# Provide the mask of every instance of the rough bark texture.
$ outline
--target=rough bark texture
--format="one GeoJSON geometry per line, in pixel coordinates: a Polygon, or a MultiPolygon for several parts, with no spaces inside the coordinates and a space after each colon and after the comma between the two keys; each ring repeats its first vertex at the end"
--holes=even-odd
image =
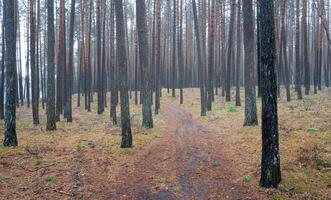
{"type": "Polygon", "coordinates": [[[126,54],[125,45],[125,34],[124,21],[123,8],[123,4],[122,0],[115,0],[116,20],[117,52],[117,57],[119,66],[120,78],[120,92],[121,114],[121,119],[122,137],[121,148],[125,148],[132,147],[132,139],[131,126],[130,117],[129,104],[128,89],[127,66],[126,54]]]}
{"type": "Polygon", "coordinates": [[[156,30],[156,77],[155,82],[156,86],[155,97],[155,114],[158,114],[160,109],[160,104],[161,86],[161,79],[160,81],[161,75],[160,76],[161,70],[160,72],[161,64],[161,3],[160,1],[162,0],[157,0],[156,9],[156,19],[157,23],[156,30]]]}
{"type": "Polygon", "coordinates": [[[4,20],[5,36],[5,44],[6,50],[5,50],[6,86],[6,91],[5,114],[4,138],[3,142],[4,146],[16,146],[18,145],[16,133],[16,84],[17,80],[16,63],[16,36],[14,14],[15,16],[15,1],[9,1],[5,0],[4,3],[4,14],[5,22],[4,20]]]}
{"type": "Polygon", "coordinates": [[[277,80],[275,72],[275,62],[276,54],[275,43],[274,8],[273,1],[265,0],[260,0],[261,24],[261,70],[262,114],[262,151],[261,174],[260,183],[262,187],[277,187],[281,180],[279,145],[278,125],[277,104],[277,80]]]}
{"type": "Polygon", "coordinates": [[[252,0],[243,0],[243,12],[244,46],[244,52],[245,50],[244,59],[244,68],[245,74],[244,72],[245,80],[245,113],[244,126],[254,126],[258,124],[257,114],[256,99],[256,95],[254,77],[254,50],[255,46],[254,45],[254,41],[250,38],[254,34],[253,19],[253,7],[252,0]]]}
{"type": "Polygon", "coordinates": [[[56,126],[55,105],[55,69],[54,56],[55,58],[54,47],[55,40],[54,31],[54,0],[47,0],[47,37],[48,50],[47,53],[47,60],[48,64],[47,77],[47,108],[46,114],[47,112],[47,122],[46,127],[47,131],[49,131],[56,130],[56,126]]]}
{"type": "Polygon", "coordinates": [[[207,110],[211,111],[212,110],[212,106],[213,88],[213,81],[214,75],[213,77],[214,69],[214,34],[214,19],[215,11],[214,4],[214,0],[212,0],[211,4],[209,20],[208,27],[208,72],[207,92],[207,110]]]}
{"type": "Polygon", "coordinates": [[[153,128],[152,110],[151,106],[152,102],[151,95],[150,97],[152,90],[151,91],[150,79],[151,81],[150,71],[148,63],[148,46],[147,33],[146,14],[145,1],[143,0],[137,0],[137,7],[136,5],[137,13],[137,28],[138,32],[139,50],[139,55],[140,65],[143,69],[144,78],[143,81],[143,109],[143,117],[142,126],[145,128],[153,128]]]}

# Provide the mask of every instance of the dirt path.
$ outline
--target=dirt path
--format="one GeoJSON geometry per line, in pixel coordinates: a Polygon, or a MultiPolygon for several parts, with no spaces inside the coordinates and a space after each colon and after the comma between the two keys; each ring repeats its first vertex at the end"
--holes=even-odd
{"type": "Polygon", "coordinates": [[[121,184],[116,184],[112,185],[112,190],[109,195],[110,198],[147,200],[152,199],[162,200],[169,199],[242,199],[234,180],[231,168],[222,154],[222,146],[211,132],[193,119],[191,114],[178,106],[168,102],[163,104],[163,108],[166,126],[162,132],[162,136],[154,142],[149,145],[138,157],[136,162],[131,166],[126,166],[118,179],[122,179],[121,184]],[[132,172],[129,168],[133,168],[132,172]]]}

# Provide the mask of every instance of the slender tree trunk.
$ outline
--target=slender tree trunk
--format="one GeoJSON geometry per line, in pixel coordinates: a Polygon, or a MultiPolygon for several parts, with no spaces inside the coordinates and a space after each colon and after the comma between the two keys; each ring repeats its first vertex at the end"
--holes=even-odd
{"type": "Polygon", "coordinates": [[[199,78],[200,94],[201,107],[201,111],[200,115],[202,116],[206,116],[206,111],[205,94],[204,81],[203,70],[203,66],[202,59],[200,38],[198,20],[197,14],[196,1],[194,0],[192,0],[193,13],[195,30],[196,42],[197,47],[198,63],[199,78]]]}
{"type": "Polygon", "coordinates": [[[231,101],[231,74],[233,66],[232,59],[233,55],[233,32],[234,26],[235,8],[235,0],[231,0],[231,5],[230,22],[229,26],[228,43],[228,54],[227,61],[226,80],[226,101],[231,101]]]}
{"type": "Polygon", "coordinates": [[[308,0],[303,0],[303,9],[302,22],[303,40],[303,56],[304,62],[303,60],[304,65],[305,81],[305,94],[308,95],[309,95],[310,87],[310,65],[308,51],[308,30],[307,23],[308,7],[307,9],[308,4],[308,0]]]}
{"type": "Polygon", "coordinates": [[[298,99],[302,99],[301,80],[301,74],[300,49],[300,0],[296,0],[296,31],[295,50],[296,55],[295,70],[295,84],[297,93],[297,97],[298,99]]]}
{"type": "Polygon", "coordinates": [[[214,6],[215,1],[213,0],[211,0],[210,9],[209,19],[208,28],[208,73],[207,92],[207,110],[211,111],[212,109],[212,103],[213,89],[213,85],[214,75],[213,77],[214,69],[214,25],[215,5],[214,6]]]}
{"type": "Polygon", "coordinates": [[[34,6],[35,2],[34,0],[30,0],[30,27],[30,49],[31,69],[31,74],[32,94],[32,104],[33,124],[35,124],[35,125],[39,124],[39,109],[38,90],[38,78],[36,64],[36,59],[35,50],[36,50],[35,46],[36,42],[35,41],[36,37],[35,32],[35,25],[34,6]]]}
{"type": "Polygon", "coordinates": [[[252,35],[254,35],[253,18],[254,18],[253,11],[253,5],[252,0],[243,0],[243,22],[244,44],[245,52],[244,56],[244,60],[245,90],[245,113],[244,126],[256,126],[258,123],[257,113],[256,100],[256,96],[254,76],[254,51],[255,45],[254,47],[254,42],[251,38],[252,35]]]}
{"type": "Polygon", "coordinates": [[[67,72],[68,74],[66,78],[67,78],[67,82],[66,80],[67,86],[67,100],[66,104],[67,114],[67,122],[72,122],[72,95],[73,75],[73,64],[74,60],[73,60],[74,40],[74,32],[75,12],[75,0],[71,0],[71,6],[70,19],[69,46],[69,58],[67,69],[68,69],[67,72]]]}
{"type": "Polygon", "coordinates": [[[161,64],[161,0],[157,0],[156,9],[156,19],[157,23],[156,28],[156,77],[155,82],[156,86],[155,99],[155,114],[158,114],[160,109],[160,104],[161,86],[161,76],[160,72],[161,64]]]}
{"type": "MultiPolygon", "coordinates": [[[[236,106],[241,106],[240,93],[240,80],[241,62],[242,58],[241,57],[241,0],[238,0],[237,9],[237,51],[236,74],[236,106]]],[[[254,53],[254,48],[253,51],[254,53]]]]}
{"type": "Polygon", "coordinates": [[[127,66],[126,54],[125,43],[125,34],[123,8],[123,4],[122,0],[115,0],[116,25],[117,51],[116,50],[118,62],[120,70],[119,69],[121,79],[120,82],[120,92],[121,114],[121,119],[122,137],[121,148],[127,148],[132,147],[132,137],[131,128],[130,115],[129,104],[128,89],[127,66]]]}
{"type": "Polygon", "coordinates": [[[176,52],[176,0],[173,0],[173,38],[172,59],[172,97],[175,97],[176,95],[175,91],[176,85],[176,52]]]}
{"type": "Polygon", "coordinates": [[[55,69],[54,56],[55,58],[54,51],[55,36],[54,29],[54,0],[47,0],[47,33],[48,37],[47,44],[48,44],[47,59],[48,64],[46,65],[48,66],[47,81],[47,128],[46,126],[47,131],[48,131],[56,130],[56,126],[55,105],[55,69]]]}
{"type": "Polygon", "coordinates": [[[140,65],[143,69],[144,78],[143,81],[143,115],[143,119],[142,126],[145,128],[153,128],[153,122],[151,104],[152,104],[152,100],[150,96],[152,91],[151,88],[150,82],[151,78],[150,71],[148,64],[148,45],[146,17],[146,13],[145,2],[144,0],[137,0],[136,8],[137,16],[137,28],[138,32],[139,50],[139,55],[140,65]]]}

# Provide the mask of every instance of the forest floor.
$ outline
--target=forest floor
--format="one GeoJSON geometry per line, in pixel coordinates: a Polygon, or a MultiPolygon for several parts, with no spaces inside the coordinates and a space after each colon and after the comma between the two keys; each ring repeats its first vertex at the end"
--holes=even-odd
{"type": "MultiPolygon", "coordinates": [[[[73,123],[57,122],[57,131],[45,132],[46,119],[43,113],[40,117],[41,125],[36,126],[32,124],[31,108],[22,107],[17,110],[17,128],[19,148],[5,148],[0,145],[0,199],[157,199],[268,199],[272,200],[295,199],[329,199],[331,195],[331,90],[325,90],[316,95],[307,96],[304,101],[294,100],[288,103],[283,97],[279,101],[279,118],[282,182],[278,189],[263,189],[258,186],[260,170],[261,144],[261,126],[251,127],[243,127],[244,105],[237,107],[216,97],[213,109],[206,117],[200,118],[199,90],[195,89],[184,89],[184,105],[179,105],[179,98],[173,98],[165,91],[161,101],[161,114],[154,117],[155,129],[147,130],[140,128],[141,120],[141,108],[131,103],[131,117],[133,130],[134,147],[129,149],[120,149],[120,129],[110,123],[108,111],[99,116],[94,112],[88,113],[82,108],[74,108],[73,123]]],[[[92,111],[96,111],[96,103],[92,103],[92,111]]],[[[260,116],[260,103],[258,99],[258,112],[260,116]]],[[[0,140],[4,139],[1,133],[0,140]]],[[[0,128],[4,123],[0,122],[0,128]]]]}

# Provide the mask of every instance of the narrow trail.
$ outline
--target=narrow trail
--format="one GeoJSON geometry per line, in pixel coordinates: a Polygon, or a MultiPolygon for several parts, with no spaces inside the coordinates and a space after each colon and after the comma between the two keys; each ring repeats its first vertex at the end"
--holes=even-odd
{"type": "Polygon", "coordinates": [[[166,128],[162,130],[161,137],[156,141],[151,143],[138,157],[133,166],[134,171],[124,170],[122,174],[122,182],[128,183],[115,186],[113,190],[116,194],[112,193],[109,197],[119,199],[155,200],[182,199],[242,199],[239,192],[236,188],[231,168],[222,155],[222,145],[218,142],[216,137],[205,127],[201,125],[193,119],[191,113],[172,103],[165,102],[163,106],[166,128]]]}

